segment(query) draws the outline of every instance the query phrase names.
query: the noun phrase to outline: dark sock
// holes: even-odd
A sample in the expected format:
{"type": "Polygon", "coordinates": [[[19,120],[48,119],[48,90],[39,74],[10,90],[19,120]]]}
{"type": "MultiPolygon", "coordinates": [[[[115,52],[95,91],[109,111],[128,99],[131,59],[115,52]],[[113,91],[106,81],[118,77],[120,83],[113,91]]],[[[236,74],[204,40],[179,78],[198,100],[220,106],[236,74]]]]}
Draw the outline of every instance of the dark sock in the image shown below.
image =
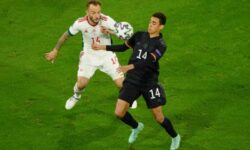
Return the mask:
{"type": "Polygon", "coordinates": [[[173,138],[177,136],[177,134],[175,130],[172,125],[171,121],[167,118],[165,117],[164,121],[161,123],[161,126],[166,130],[169,135],[173,138]]]}
{"type": "Polygon", "coordinates": [[[138,127],[138,122],[133,118],[129,112],[126,112],[126,113],[123,118],[120,119],[126,124],[130,126],[134,129],[138,127]]]}

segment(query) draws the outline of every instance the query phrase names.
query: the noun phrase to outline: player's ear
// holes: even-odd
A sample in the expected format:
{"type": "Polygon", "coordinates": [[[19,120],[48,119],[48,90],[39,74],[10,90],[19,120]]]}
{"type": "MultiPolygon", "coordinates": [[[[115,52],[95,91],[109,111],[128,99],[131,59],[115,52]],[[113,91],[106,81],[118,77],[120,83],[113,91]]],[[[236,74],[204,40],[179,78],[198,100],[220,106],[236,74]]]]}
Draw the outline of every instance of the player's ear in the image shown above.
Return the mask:
{"type": "Polygon", "coordinates": [[[164,27],[164,25],[160,25],[160,29],[161,31],[164,27]]]}

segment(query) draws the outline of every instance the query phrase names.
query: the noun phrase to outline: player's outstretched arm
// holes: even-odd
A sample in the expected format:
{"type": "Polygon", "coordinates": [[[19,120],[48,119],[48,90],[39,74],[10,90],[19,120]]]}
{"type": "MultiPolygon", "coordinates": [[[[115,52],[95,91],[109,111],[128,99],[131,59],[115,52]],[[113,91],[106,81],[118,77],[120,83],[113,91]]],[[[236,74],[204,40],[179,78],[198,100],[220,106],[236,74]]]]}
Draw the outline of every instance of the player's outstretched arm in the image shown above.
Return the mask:
{"type": "Polygon", "coordinates": [[[122,52],[128,49],[130,48],[124,43],[125,44],[115,45],[102,45],[98,44],[95,42],[93,42],[92,45],[92,49],[95,50],[104,50],[116,52],[122,52]]]}
{"type": "Polygon", "coordinates": [[[135,68],[133,64],[128,64],[130,65],[120,66],[117,71],[120,73],[121,72],[126,73],[130,70],[134,69],[135,68]]]}
{"type": "Polygon", "coordinates": [[[52,62],[53,63],[57,56],[60,49],[65,42],[70,36],[67,30],[66,32],[64,32],[62,36],[61,36],[57,42],[56,46],[51,51],[47,53],[45,53],[45,57],[47,60],[52,62]]]}
{"type": "Polygon", "coordinates": [[[102,45],[98,44],[95,42],[93,42],[92,45],[92,49],[95,50],[106,50],[106,45],[102,45]]]}

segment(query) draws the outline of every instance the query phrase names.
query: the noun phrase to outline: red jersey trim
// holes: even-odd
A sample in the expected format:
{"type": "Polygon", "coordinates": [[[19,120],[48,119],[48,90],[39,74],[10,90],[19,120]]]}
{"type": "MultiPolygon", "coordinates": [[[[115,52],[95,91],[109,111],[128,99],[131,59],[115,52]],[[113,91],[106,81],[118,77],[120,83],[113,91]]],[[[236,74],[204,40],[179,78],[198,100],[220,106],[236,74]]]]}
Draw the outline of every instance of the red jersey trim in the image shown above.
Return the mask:
{"type": "Polygon", "coordinates": [[[108,19],[108,17],[106,16],[101,16],[101,20],[107,21],[108,19]]]}
{"type": "Polygon", "coordinates": [[[88,16],[87,15],[87,20],[88,24],[94,27],[99,23],[95,24],[92,24],[89,20],[88,16]]]}
{"type": "Polygon", "coordinates": [[[82,22],[87,21],[87,16],[85,16],[80,18],[79,17],[78,22],[82,22]]]}

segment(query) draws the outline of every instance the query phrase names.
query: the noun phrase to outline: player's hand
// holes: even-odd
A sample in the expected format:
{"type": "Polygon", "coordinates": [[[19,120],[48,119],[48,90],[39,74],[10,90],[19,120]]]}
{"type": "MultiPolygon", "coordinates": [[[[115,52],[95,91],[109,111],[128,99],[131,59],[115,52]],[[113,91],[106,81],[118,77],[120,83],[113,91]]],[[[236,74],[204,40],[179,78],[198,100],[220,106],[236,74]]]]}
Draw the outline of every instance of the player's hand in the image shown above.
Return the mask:
{"type": "Polygon", "coordinates": [[[92,45],[92,49],[95,50],[106,50],[106,45],[102,45],[98,44],[95,42],[93,42],[92,45]]]}
{"type": "Polygon", "coordinates": [[[53,49],[53,50],[47,53],[45,53],[45,57],[47,60],[52,62],[53,64],[55,59],[56,59],[58,52],[58,50],[57,49],[53,49]]]}
{"type": "Polygon", "coordinates": [[[120,66],[117,70],[118,74],[119,73],[121,72],[126,73],[130,70],[134,69],[134,65],[132,64],[124,66],[120,66]]]}
{"type": "Polygon", "coordinates": [[[101,25],[100,29],[102,33],[107,34],[114,34],[111,30],[106,27],[102,26],[101,25]]]}

